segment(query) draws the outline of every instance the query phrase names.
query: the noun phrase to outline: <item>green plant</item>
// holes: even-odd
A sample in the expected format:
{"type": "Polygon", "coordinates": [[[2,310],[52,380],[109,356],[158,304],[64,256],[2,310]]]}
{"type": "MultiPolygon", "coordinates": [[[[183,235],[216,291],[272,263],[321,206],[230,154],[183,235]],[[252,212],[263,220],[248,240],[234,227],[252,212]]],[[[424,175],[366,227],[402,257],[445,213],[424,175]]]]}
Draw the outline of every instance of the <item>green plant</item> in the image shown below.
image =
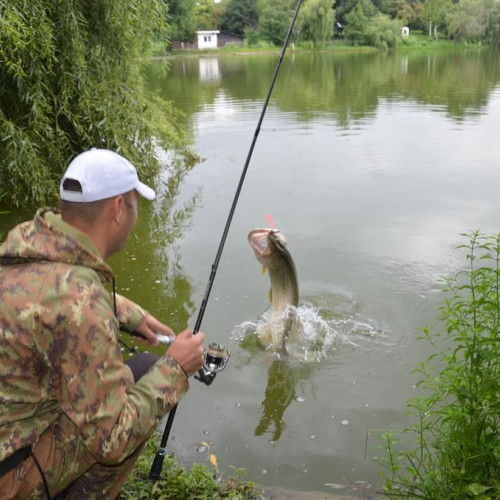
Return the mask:
{"type": "Polygon", "coordinates": [[[382,14],[377,14],[368,25],[365,35],[366,36],[366,40],[369,44],[378,48],[379,49],[392,49],[397,47],[401,39],[400,30],[400,25],[399,21],[390,19],[389,16],[382,14]]]}
{"type": "Polygon", "coordinates": [[[166,38],[166,3],[161,0],[146,2],[139,1],[73,2],[41,0],[11,0],[0,4],[0,184],[9,194],[9,202],[14,205],[49,203],[56,198],[59,179],[68,162],[77,154],[92,147],[103,147],[119,151],[136,165],[142,177],[151,180],[159,170],[158,145],[170,151],[183,153],[187,143],[186,131],[181,127],[180,113],[169,102],[148,93],[145,86],[143,60],[147,57],[153,41],[166,38]]]}
{"type": "Polygon", "coordinates": [[[240,478],[246,473],[242,468],[233,468],[234,472],[233,476],[223,479],[218,470],[215,455],[209,455],[211,466],[195,463],[189,471],[178,464],[172,455],[166,455],[163,465],[162,477],[156,483],[148,480],[149,471],[156,452],[156,440],[150,440],[138,460],[135,468],[129,477],[120,494],[120,498],[133,500],[148,499],[178,500],[189,499],[217,499],[221,498],[238,499],[262,499],[266,498],[257,490],[253,482],[244,481],[240,478]]]}
{"type": "Polygon", "coordinates": [[[418,384],[424,394],[408,401],[410,412],[416,419],[414,426],[404,431],[416,437],[416,446],[409,451],[401,448],[401,440],[392,433],[385,434],[386,456],[379,460],[387,471],[383,474],[387,496],[438,499],[465,498],[492,499],[500,496],[500,235],[486,236],[476,231],[465,234],[470,242],[458,248],[465,249],[468,268],[446,281],[445,292],[447,296],[441,309],[439,318],[444,324],[444,333],[433,333],[427,328],[423,329],[423,338],[430,342],[435,352],[415,371],[422,377],[418,384]]]}

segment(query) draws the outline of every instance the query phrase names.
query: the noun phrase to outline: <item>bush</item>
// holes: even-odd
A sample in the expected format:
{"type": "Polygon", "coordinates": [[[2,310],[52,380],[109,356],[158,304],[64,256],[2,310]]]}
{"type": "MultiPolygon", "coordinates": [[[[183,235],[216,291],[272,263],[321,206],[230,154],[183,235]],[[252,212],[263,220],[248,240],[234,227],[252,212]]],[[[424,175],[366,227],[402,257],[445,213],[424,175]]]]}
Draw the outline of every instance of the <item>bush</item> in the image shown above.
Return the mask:
{"type": "Polygon", "coordinates": [[[431,333],[427,328],[423,330],[423,338],[430,342],[435,351],[416,371],[422,377],[418,385],[426,394],[409,401],[408,406],[416,421],[413,427],[404,431],[416,437],[416,447],[409,451],[401,450],[400,442],[391,432],[386,435],[386,456],[380,461],[389,472],[384,474],[386,493],[391,497],[414,497],[438,499],[463,498],[500,498],[500,235],[485,236],[476,231],[467,234],[469,242],[459,248],[467,250],[468,269],[446,281],[446,297],[439,318],[444,324],[444,333],[431,333]]]}
{"type": "Polygon", "coordinates": [[[245,46],[252,47],[253,47],[259,44],[260,38],[259,32],[257,29],[249,28],[245,30],[244,37],[244,42],[245,46]]]}
{"type": "Polygon", "coordinates": [[[387,15],[381,14],[377,14],[366,30],[366,39],[367,43],[380,49],[392,49],[397,47],[401,39],[400,30],[400,22],[397,20],[391,20],[387,15]]]}

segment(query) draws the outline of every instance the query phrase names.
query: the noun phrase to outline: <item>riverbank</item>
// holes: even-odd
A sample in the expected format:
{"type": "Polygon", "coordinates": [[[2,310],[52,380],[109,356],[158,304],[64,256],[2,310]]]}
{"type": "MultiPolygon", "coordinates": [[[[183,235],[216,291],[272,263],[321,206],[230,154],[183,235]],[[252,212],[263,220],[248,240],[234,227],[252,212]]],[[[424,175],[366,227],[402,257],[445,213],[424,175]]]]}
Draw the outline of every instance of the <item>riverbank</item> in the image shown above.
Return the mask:
{"type": "MultiPolygon", "coordinates": [[[[152,50],[152,59],[160,58],[221,55],[257,55],[280,54],[282,47],[263,42],[252,45],[244,45],[240,46],[230,45],[215,49],[198,49],[168,50],[164,44],[157,44],[152,50]]],[[[422,32],[413,31],[407,39],[402,39],[395,51],[416,50],[426,50],[449,49],[455,50],[468,49],[482,49],[488,47],[480,42],[474,43],[463,42],[459,43],[443,38],[435,39],[422,32]]],[[[329,43],[315,48],[311,43],[289,44],[288,52],[296,52],[300,53],[309,52],[374,52],[380,50],[372,46],[354,44],[342,38],[336,38],[329,43]]]]}

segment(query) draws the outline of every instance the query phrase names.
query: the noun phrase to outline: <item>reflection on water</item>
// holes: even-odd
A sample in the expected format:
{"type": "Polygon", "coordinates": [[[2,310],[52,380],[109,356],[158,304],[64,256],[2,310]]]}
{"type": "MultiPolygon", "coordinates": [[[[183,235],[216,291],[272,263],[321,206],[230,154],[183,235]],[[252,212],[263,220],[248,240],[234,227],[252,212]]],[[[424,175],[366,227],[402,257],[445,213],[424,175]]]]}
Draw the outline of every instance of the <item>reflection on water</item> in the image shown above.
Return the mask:
{"type": "Polygon", "coordinates": [[[272,442],[276,443],[280,438],[285,426],[284,412],[296,397],[295,387],[299,381],[308,379],[316,369],[316,365],[305,363],[298,363],[290,359],[274,359],[268,369],[267,384],[265,392],[265,397],[262,403],[262,415],[258,424],[254,432],[255,436],[259,436],[265,433],[272,434],[272,442]]]}
{"type": "MultiPolygon", "coordinates": [[[[299,120],[308,121],[322,117],[331,117],[344,128],[360,120],[374,117],[379,104],[385,100],[393,101],[403,99],[419,103],[458,121],[483,113],[490,94],[499,83],[500,67],[497,53],[484,50],[436,51],[414,51],[403,54],[385,53],[296,53],[285,60],[274,91],[271,105],[278,106],[284,111],[294,113],[299,120]]],[[[205,58],[180,58],[167,61],[171,72],[166,86],[161,79],[153,77],[156,67],[165,63],[158,62],[150,67],[150,88],[168,99],[182,104],[188,116],[212,104],[222,94],[234,102],[256,101],[261,102],[266,95],[276,62],[276,56],[260,56],[205,58]]]]}

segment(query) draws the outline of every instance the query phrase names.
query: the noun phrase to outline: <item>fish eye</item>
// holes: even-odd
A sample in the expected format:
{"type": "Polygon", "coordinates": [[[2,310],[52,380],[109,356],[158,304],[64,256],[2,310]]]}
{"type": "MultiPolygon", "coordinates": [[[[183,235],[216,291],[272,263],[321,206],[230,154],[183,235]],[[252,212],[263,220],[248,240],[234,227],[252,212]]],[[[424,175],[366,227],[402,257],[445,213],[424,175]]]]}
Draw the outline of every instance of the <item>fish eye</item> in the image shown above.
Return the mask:
{"type": "Polygon", "coordinates": [[[286,247],[287,243],[285,236],[278,231],[277,230],[275,231],[270,233],[269,236],[270,238],[276,245],[286,247]]]}

